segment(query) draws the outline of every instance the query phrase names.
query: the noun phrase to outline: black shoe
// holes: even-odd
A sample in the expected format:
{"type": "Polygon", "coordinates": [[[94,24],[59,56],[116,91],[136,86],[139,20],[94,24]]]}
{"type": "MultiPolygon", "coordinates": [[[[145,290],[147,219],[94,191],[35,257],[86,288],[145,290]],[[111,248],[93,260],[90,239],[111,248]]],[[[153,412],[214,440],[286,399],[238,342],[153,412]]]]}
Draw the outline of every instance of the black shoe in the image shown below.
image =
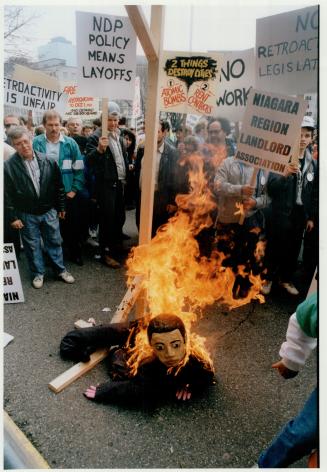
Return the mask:
{"type": "Polygon", "coordinates": [[[83,266],[84,263],[82,257],[80,256],[74,256],[76,257],[72,257],[71,256],[70,261],[80,266],[83,266]]]}

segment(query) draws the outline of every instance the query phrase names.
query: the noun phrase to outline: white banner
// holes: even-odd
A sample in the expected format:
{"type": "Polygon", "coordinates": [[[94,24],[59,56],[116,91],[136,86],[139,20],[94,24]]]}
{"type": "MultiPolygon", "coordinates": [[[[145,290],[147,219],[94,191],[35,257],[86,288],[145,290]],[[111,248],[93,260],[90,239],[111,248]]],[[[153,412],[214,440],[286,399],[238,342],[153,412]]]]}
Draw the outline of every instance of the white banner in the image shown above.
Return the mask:
{"type": "Polygon", "coordinates": [[[67,96],[64,92],[56,91],[51,89],[25,82],[21,80],[16,80],[8,78],[4,78],[4,104],[13,107],[22,108],[30,110],[46,111],[49,110],[54,109],[60,113],[64,113],[66,106],[67,96]]]}
{"type": "Polygon", "coordinates": [[[243,119],[242,126],[237,145],[236,159],[257,168],[260,168],[284,175],[286,169],[286,165],[290,162],[293,153],[298,150],[298,146],[299,132],[304,114],[307,107],[307,102],[300,98],[279,95],[268,92],[251,89],[243,119]]]}
{"type": "Polygon", "coordinates": [[[254,48],[246,50],[240,51],[223,52],[223,62],[221,70],[219,89],[217,93],[215,114],[220,117],[224,117],[233,121],[241,121],[245,110],[248,95],[254,84],[255,76],[255,63],[254,48]]]}
{"type": "Polygon", "coordinates": [[[186,113],[210,116],[214,113],[216,96],[217,91],[219,87],[219,81],[222,58],[220,54],[214,53],[194,53],[174,52],[163,52],[161,57],[160,66],[160,111],[169,112],[186,113]]]}
{"type": "Polygon", "coordinates": [[[77,62],[78,74],[77,78],[78,90],[78,95],[95,95],[102,98],[134,100],[134,84],[136,72],[136,35],[128,17],[109,16],[85,12],[76,12],[76,28],[77,62]]]}
{"type": "Polygon", "coordinates": [[[66,85],[63,89],[64,93],[68,94],[67,107],[65,113],[65,118],[77,116],[81,118],[95,118],[99,113],[99,99],[91,96],[86,96],[82,97],[77,95],[77,85],[66,85]]]}
{"type": "Polygon", "coordinates": [[[24,302],[24,296],[22,288],[20,276],[15,251],[13,243],[3,244],[3,295],[4,303],[15,303],[24,302]]]}
{"type": "Polygon", "coordinates": [[[256,88],[287,94],[301,94],[317,91],[318,73],[318,39],[319,17],[318,5],[306,8],[259,19],[256,24],[256,88]]]}

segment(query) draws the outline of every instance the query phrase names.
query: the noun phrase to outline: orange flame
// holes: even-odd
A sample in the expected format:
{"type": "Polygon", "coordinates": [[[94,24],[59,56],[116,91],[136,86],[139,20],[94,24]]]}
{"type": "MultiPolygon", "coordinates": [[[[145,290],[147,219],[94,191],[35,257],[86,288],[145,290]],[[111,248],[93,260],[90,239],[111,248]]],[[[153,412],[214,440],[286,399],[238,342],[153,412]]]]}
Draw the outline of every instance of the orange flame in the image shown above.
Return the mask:
{"type": "MultiPolygon", "coordinates": [[[[245,273],[243,267],[238,267],[238,275],[248,276],[252,285],[246,297],[235,299],[233,295],[233,287],[236,275],[231,269],[222,265],[225,255],[214,250],[209,258],[200,255],[199,245],[195,237],[202,229],[213,225],[212,213],[217,209],[216,200],[209,187],[207,170],[215,176],[215,170],[225,156],[225,152],[220,151],[206,160],[199,154],[194,154],[181,160],[181,166],[189,167],[188,172],[190,190],[188,194],[179,194],[176,198],[177,212],[166,224],[160,227],[150,243],[133,248],[127,262],[128,285],[135,276],[142,276],[142,287],[145,293],[149,319],[161,313],[172,313],[180,317],[185,324],[187,335],[187,354],[181,365],[176,369],[176,373],[187,361],[191,353],[199,358],[206,364],[212,366],[212,361],[205,347],[205,339],[191,332],[191,324],[195,322],[205,307],[218,301],[232,309],[248,303],[254,299],[264,302],[264,298],[260,293],[262,281],[259,276],[245,273]]],[[[140,362],[154,355],[147,339],[146,330],[142,329],[136,336],[135,346],[131,349],[129,363],[132,373],[136,373],[140,362]]]]}

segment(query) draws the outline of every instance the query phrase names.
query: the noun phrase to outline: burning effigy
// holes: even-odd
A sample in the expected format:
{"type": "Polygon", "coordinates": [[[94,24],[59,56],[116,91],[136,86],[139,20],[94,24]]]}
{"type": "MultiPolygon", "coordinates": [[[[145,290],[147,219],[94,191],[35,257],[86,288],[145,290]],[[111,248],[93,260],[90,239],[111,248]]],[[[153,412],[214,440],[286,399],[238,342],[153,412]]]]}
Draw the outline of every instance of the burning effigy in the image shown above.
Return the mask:
{"type": "MultiPolygon", "coordinates": [[[[223,263],[229,255],[221,252],[214,245],[211,252],[204,255],[200,250],[199,234],[214,225],[215,215],[219,209],[208,178],[224,157],[224,153],[216,150],[216,154],[208,159],[196,153],[187,156],[180,161],[180,165],[187,173],[190,192],[177,195],[176,200],[177,210],[167,223],[161,226],[150,243],[133,248],[127,261],[127,283],[130,287],[137,277],[143,291],[144,307],[141,317],[134,321],[84,329],[68,332],[61,342],[61,355],[65,358],[87,361],[91,353],[103,346],[119,346],[109,351],[109,374],[112,380],[101,385],[89,387],[84,394],[88,399],[104,402],[113,402],[140,398],[144,401],[161,397],[188,400],[194,394],[203,392],[214,380],[213,362],[206,346],[206,339],[195,332],[193,328],[202,315],[206,307],[215,303],[226,306],[231,310],[255,300],[264,303],[264,298],[260,293],[262,282],[260,275],[255,275],[250,268],[241,265],[235,269],[223,263]],[[235,296],[234,288],[236,277],[247,277],[250,283],[246,296],[235,296]]],[[[261,261],[264,245],[261,241],[256,247],[253,255],[256,261],[261,261]]],[[[242,208],[240,203],[234,212],[242,208]]]]}

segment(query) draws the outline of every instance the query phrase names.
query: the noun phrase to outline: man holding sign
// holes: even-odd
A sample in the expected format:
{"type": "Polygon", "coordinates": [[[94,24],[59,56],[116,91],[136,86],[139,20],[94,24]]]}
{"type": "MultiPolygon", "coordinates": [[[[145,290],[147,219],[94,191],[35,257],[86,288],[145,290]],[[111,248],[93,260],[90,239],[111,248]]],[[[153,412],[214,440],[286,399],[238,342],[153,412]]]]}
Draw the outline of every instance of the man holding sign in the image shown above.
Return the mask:
{"type": "Polygon", "coordinates": [[[124,192],[128,170],[128,159],[123,139],[120,135],[118,127],[120,112],[118,105],[114,102],[109,102],[108,117],[108,136],[99,128],[88,140],[86,148],[86,154],[88,163],[95,176],[95,198],[99,207],[99,240],[101,257],[101,261],[108,267],[115,268],[120,268],[120,263],[115,259],[122,251],[123,234],[122,230],[125,220],[125,213],[124,192]]]}
{"type": "Polygon", "coordinates": [[[269,252],[271,263],[271,277],[279,275],[281,285],[290,295],[298,295],[299,292],[291,280],[296,268],[304,230],[308,236],[315,230],[318,220],[318,193],[317,162],[313,160],[308,147],[312,141],[315,124],[311,117],[305,116],[301,126],[301,134],[298,153],[287,167],[286,173],[282,176],[274,173],[270,174],[268,182],[268,192],[272,200],[272,223],[269,252]]]}

